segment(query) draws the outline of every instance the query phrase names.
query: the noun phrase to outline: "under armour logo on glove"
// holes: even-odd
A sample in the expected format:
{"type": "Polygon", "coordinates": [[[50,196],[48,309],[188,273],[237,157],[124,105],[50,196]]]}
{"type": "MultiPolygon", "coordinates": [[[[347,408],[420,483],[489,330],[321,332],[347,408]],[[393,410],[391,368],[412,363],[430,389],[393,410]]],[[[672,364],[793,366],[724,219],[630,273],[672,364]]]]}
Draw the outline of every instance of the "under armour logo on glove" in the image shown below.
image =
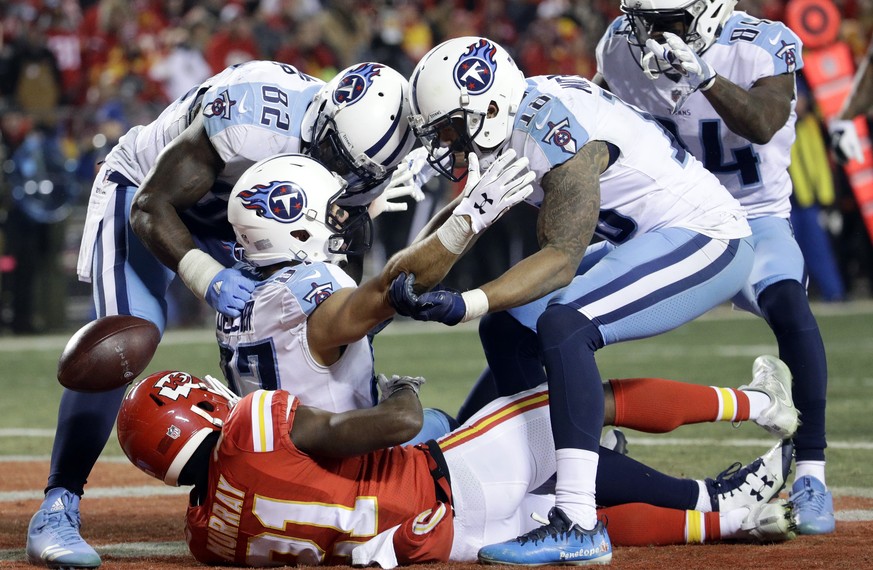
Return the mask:
{"type": "Polygon", "coordinates": [[[535,173],[528,170],[528,159],[523,157],[516,160],[516,152],[509,148],[504,154],[497,158],[480,177],[479,162],[476,153],[468,153],[468,175],[462,199],[453,212],[454,215],[467,215],[470,219],[470,225],[474,233],[478,233],[491,225],[511,207],[529,196],[533,190],[531,184],[535,178],[535,173]],[[474,195],[480,195],[483,199],[480,203],[474,200],[474,195]]]}
{"type": "Polygon", "coordinates": [[[485,215],[485,206],[490,205],[494,203],[494,201],[488,197],[487,193],[483,192],[481,195],[483,199],[482,203],[474,203],[474,206],[478,211],[480,215],[485,215]]]}

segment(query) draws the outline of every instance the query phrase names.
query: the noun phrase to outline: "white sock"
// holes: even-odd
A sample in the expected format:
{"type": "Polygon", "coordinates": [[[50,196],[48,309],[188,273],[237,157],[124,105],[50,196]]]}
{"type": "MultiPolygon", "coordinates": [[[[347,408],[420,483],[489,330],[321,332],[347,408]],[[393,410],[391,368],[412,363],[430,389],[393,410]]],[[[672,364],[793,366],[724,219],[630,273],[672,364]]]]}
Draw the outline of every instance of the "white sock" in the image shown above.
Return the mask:
{"type": "Polygon", "coordinates": [[[711,501],[708,490],[703,480],[695,480],[699,488],[698,496],[696,504],[693,510],[704,512],[710,512],[713,510],[711,501]]]}
{"type": "Polygon", "coordinates": [[[771,398],[765,393],[753,390],[745,391],[744,392],[747,396],[749,400],[749,419],[753,421],[758,418],[763,411],[771,405],[771,398]]]}
{"type": "Polygon", "coordinates": [[[722,539],[728,539],[733,537],[740,529],[745,516],[750,512],[744,508],[739,508],[726,512],[719,513],[720,533],[722,539]]]}
{"type": "Polygon", "coordinates": [[[800,461],[795,463],[796,470],[795,481],[799,478],[805,476],[811,476],[819,480],[827,489],[825,478],[825,461],[800,461]]]}
{"type": "Polygon", "coordinates": [[[556,504],[571,520],[585,530],[590,530],[597,524],[595,495],[596,477],[599,455],[595,452],[573,448],[556,449],[557,469],[556,504]]]}

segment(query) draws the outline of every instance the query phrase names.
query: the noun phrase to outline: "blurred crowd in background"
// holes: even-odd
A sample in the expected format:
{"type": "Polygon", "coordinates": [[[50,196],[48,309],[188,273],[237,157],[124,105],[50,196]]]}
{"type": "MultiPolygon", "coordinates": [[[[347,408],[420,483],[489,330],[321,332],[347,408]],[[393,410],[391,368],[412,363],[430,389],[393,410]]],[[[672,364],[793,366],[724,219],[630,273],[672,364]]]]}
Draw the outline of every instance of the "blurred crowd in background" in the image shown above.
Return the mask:
{"type": "MultiPolygon", "coordinates": [[[[444,39],[465,35],[486,35],[510,49],[525,74],[576,74],[591,78],[595,71],[594,49],[607,24],[620,13],[618,0],[270,0],[19,0],[0,2],[0,314],[0,334],[21,334],[65,330],[91,319],[90,286],[76,281],[75,264],[82,225],[95,166],[131,126],[148,123],[172,100],[229,65],[259,58],[288,63],[326,81],[353,62],[372,60],[388,64],[408,76],[421,56],[444,39]]],[[[870,297],[873,290],[873,250],[844,177],[825,146],[812,144],[813,162],[822,165],[803,186],[797,210],[814,214],[796,222],[822,229],[812,246],[831,250],[835,265],[817,277],[813,270],[810,294],[814,299],[831,302],[870,297]]],[[[535,247],[532,208],[517,207],[481,240],[491,253],[459,265],[450,276],[453,285],[463,288],[479,284],[535,247]]],[[[391,213],[377,219],[378,242],[369,263],[376,264],[407,243],[428,216],[459,188],[435,180],[428,185],[427,199],[403,214],[391,213]]],[[[840,40],[847,42],[860,62],[873,31],[873,0],[836,0],[841,15],[840,40]]],[[[171,312],[172,326],[197,326],[211,320],[211,310],[179,286],[171,312]]],[[[736,7],[756,16],[785,21],[785,0],[741,0],[736,7]]],[[[817,136],[828,136],[800,77],[798,113],[817,136]]]]}

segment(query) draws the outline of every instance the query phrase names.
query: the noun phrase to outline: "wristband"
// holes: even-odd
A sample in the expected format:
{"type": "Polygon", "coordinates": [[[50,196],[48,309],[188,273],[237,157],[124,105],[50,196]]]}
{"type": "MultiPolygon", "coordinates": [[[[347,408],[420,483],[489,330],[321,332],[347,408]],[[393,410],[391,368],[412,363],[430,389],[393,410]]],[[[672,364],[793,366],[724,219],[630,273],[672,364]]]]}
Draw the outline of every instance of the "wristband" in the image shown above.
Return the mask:
{"type": "Polygon", "coordinates": [[[450,252],[457,255],[461,255],[471,240],[474,234],[471,230],[471,225],[467,218],[462,215],[453,215],[437,229],[436,234],[439,240],[446,249],[450,252]]]}
{"type": "Polygon", "coordinates": [[[185,285],[196,295],[201,299],[205,299],[208,288],[218,273],[226,268],[208,254],[198,249],[190,249],[183,257],[178,264],[177,273],[185,285]]]}
{"type": "Polygon", "coordinates": [[[486,294],[481,289],[477,288],[469,291],[465,291],[461,296],[465,304],[466,310],[465,315],[460,322],[466,322],[485,315],[489,310],[489,302],[486,294]]]}
{"type": "Polygon", "coordinates": [[[706,82],[698,86],[698,90],[702,92],[709,90],[714,84],[716,80],[717,76],[717,74],[716,74],[706,82]]]}

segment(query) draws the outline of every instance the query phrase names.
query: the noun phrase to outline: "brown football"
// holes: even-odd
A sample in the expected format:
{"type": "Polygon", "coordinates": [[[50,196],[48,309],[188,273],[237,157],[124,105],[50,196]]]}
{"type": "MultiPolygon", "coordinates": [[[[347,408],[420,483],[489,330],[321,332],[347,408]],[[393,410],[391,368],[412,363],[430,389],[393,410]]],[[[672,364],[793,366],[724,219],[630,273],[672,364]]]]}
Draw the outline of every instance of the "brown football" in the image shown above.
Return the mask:
{"type": "Polygon", "coordinates": [[[151,360],[160,341],[160,334],[156,326],[148,320],[128,315],[116,315],[99,318],[85,325],[70,338],[59,359],[57,377],[60,384],[66,388],[81,392],[97,392],[111,390],[130,383],[143,371],[151,360]]]}

